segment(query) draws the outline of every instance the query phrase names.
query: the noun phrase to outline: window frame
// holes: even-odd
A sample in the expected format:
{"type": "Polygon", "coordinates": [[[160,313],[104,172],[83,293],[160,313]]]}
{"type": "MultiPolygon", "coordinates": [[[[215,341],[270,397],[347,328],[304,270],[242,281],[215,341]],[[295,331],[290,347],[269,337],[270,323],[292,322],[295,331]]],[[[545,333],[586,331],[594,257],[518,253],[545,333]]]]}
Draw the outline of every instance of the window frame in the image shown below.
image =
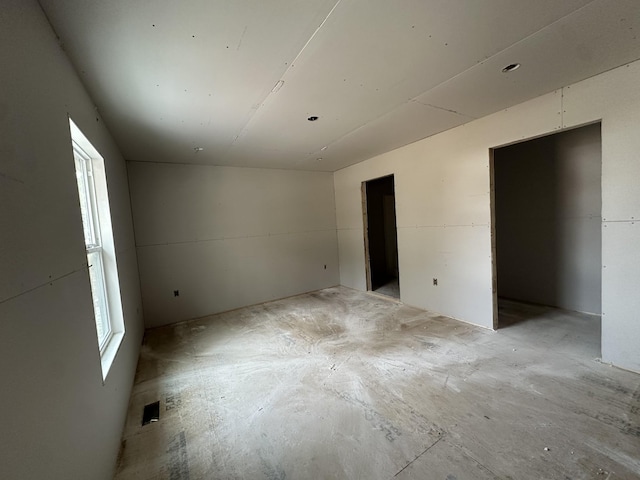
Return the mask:
{"type": "MultiPolygon", "coordinates": [[[[83,180],[82,186],[83,192],[80,192],[81,187],[78,183],[79,195],[84,195],[86,210],[83,214],[83,227],[89,227],[89,236],[85,231],[85,244],[94,308],[100,353],[102,355],[113,335],[113,328],[109,310],[103,256],[103,251],[100,230],[100,218],[93,172],[93,160],[76,142],[72,141],[77,177],[82,176],[83,180]],[[88,225],[84,225],[86,216],[88,225]],[[98,317],[102,318],[98,325],[98,317]]],[[[83,204],[81,200],[80,205],[82,210],[83,204]]]]}
{"type": "Polygon", "coordinates": [[[83,233],[83,242],[85,249],[98,348],[101,362],[102,376],[104,382],[124,337],[125,330],[117,265],[106,178],[105,163],[103,158],[69,117],[72,151],[83,233]]]}

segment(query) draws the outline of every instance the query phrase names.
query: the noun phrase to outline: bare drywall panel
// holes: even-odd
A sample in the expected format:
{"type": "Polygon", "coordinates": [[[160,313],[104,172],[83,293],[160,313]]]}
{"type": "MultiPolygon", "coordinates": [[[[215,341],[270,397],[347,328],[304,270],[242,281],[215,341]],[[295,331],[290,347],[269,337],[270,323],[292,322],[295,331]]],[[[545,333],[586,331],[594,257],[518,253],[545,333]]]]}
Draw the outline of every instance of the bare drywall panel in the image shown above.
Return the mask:
{"type": "Polygon", "coordinates": [[[139,247],[139,257],[143,298],[145,302],[145,318],[149,318],[148,326],[152,327],[268,301],[322,288],[338,283],[338,265],[335,229],[318,232],[260,236],[139,247]],[[179,290],[179,296],[174,296],[174,290],[179,290]]]}
{"type": "Polygon", "coordinates": [[[72,161],[67,162],[70,151],[69,130],[68,124],[58,120],[65,118],[67,110],[56,95],[45,94],[36,97],[33,92],[34,86],[41,88],[35,80],[43,70],[49,72],[47,81],[58,86],[57,93],[64,93],[63,84],[69,80],[69,73],[60,68],[60,63],[66,61],[55,43],[46,21],[41,18],[37,5],[20,8],[17,3],[3,9],[2,24],[16,23],[32,30],[31,35],[24,33],[11,38],[14,28],[3,27],[0,57],[3,67],[0,75],[3,113],[0,117],[2,136],[0,140],[1,163],[0,190],[2,205],[0,212],[1,236],[3,249],[0,258],[0,300],[5,300],[44,283],[49,279],[58,277],[81,268],[86,261],[82,236],[43,235],[43,232],[68,231],[82,227],[78,223],[78,212],[68,206],[73,199],[75,178],[72,161]],[[31,41],[43,49],[31,63],[21,59],[30,50],[23,46],[18,49],[16,44],[20,41],[27,42],[31,41]],[[67,202],[43,201],[44,197],[54,197],[68,191],[67,202]],[[52,112],[51,116],[37,116],[30,108],[52,112]],[[46,158],[54,158],[58,161],[42,161],[46,158]],[[52,121],[52,116],[57,113],[57,121],[52,121]]]}
{"type": "Polygon", "coordinates": [[[488,226],[457,226],[455,227],[407,227],[398,229],[401,294],[403,302],[475,324],[486,326],[484,314],[491,309],[491,287],[486,280],[486,272],[491,270],[490,256],[480,259],[474,257],[478,248],[489,248],[488,226]],[[460,291],[466,292],[464,301],[459,300],[460,291]],[[437,279],[437,285],[434,285],[433,279],[437,279]]]}
{"type": "Polygon", "coordinates": [[[640,61],[568,87],[564,91],[564,125],[570,127],[602,119],[602,153],[603,157],[602,174],[602,216],[604,221],[630,220],[634,217],[640,219],[640,197],[638,193],[640,174],[640,163],[638,159],[640,144],[638,109],[640,102],[640,61]]]}
{"type": "Polygon", "coordinates": [[[335,213],[325,201],[334,197],[330,173],[304,172],[227,167],[191,166],[172,164],[153,164],[149,166],[140,162],[129,162],[129,171],[132,187],[132,197],[137,245],[148,245],[251,236],[272,235],[295,232],[308,232],[335,228],[335,213]]]}
{"type": "Polygon", "coordinates": [[[364,244],[362,235],[346,234],[351,229],[362,229],[361,182],[391,173],[395,174],[401,294],[402,301],[492,329],[491,279],[489,149],[493,146],[560,128],[561,93],[554,92],[537,99],[485,118],[475,121],[339,171],[335,173],[335,187],[342,284],[354,288],[365,285],[365,270],[357,271],[358,265],[364,258],[364,244]],[[439,283],[438,290],[432,291],[433,279],[444,274],[444,284],[439,283]],[[461,292],[470,299],[469,303],[459,301],[461,292]]]}
{"type": "Polygon", "coordinates": [[[441,132],[472,120],[473,118],[424,104],[414,100],[410,100],[405,103],[356,129],[332,143],[330,148],[324,151],[318,151],[314,158],[320,157],[324,159],[321,163],[322,169],[334,170],[339,166],[344,165],[345,158],[353,158],[353,163],[357,163],[358,159],[365,159],[383,150],[391,150],[425,137],[429,134],[433,134],[441,132]]]}
{"type": "Polygon", "coordinates": [[[88,57],[91,68],[83,67],[85,80],[93,94],[101,93],[99,100],[106,117],[112,119],[112,128],[127,159],[152,161],[161,157],[163,161],[205,163],[208,155],[218,158],[230,148],[249,120],[334,6],[337,0],[322,0],[311,2],[276,0],[268,2],[244,2],[197,0],[184,3],[162,0],[149,4],[138,4],[123,0],[106,3],[84,1],[78,2],[42,2],[54,24],[66,41],[71,57],[88,57]],[[196,156],[193,150],[194,142],[206,149],[196,156]],[[114,117],[115,109],[124,114],[114,117]]]}
{"type": "Polygon", "coordinates": [[[603,250],[602,291],[603,302],[602,319],[602,342],[603,360],[640,373],[640,357],[638,353],[640,342],[640,301],[638,276],[640,271],[640,223],[633,221],[631,222],[605,222],[602,231],[602,239],[607,248],[603,250]]]}
{"type": "MultiPolygon", "coordinates": [[[[82,270],[0,304],[0,317],[3,321],[3,333],[0,337],[0,348],[2,360],[3,397],[0,401],[3,412],[3,434],[0,440],[0,473],[3,478],[35,479],[40,478],[111,478],[115,467],[115,457],[123,425],[121,416],[128,406],[129,386],[118,388],[103,385],[95,328],[92,317],[86,313],[93,311],[87,272],[82,270]],[[103,418],[118,419],[103,424],[103,418]]],[[[129,360],[135,366],[137,357],[129,360]]],[[[108,382],[113,382],[114,377],[110,375],[108,382]]]]}
{"type": "Polygon", "coordinates": [[[592,69],[595,61],[602,61],[602,72],[637,59],[637,47],[636,32],[640,27],[640,16],[626,14],[636,8],[634,0],[594,1],[532,34],[524,41],[515,43],[494,56],[478,63],[462,74],[450,79],[416,98],[419,102],[436,105],[467,116],[480,117],[517,103],[523,89],[534,96],[546,93],[563,84],[570,84],[592,76],[592,69]],[[522,62],[520,70],[505,74],[496,75],[504,67],[515,62],[522,62]],[[619,28],[607,28],[618,23],[619,28]],[[612,57],[614,51],[617,58],[612,57]]]}
{"type": "Polygon", "coordinates": [[[586,126],[494,150],[495,198],[498,296],[596,314],[601,313],[601,155],[600,124],[586,126]]]}
{"type": "MultiPolygon", "coordinates": [[[[474,222],[480,219],[482,227],[490,225],[489,193],[489,149],[602,119],[602,206],[603,226],[614,220],[628,223],[640,217],[640,189],[637,184],[640,173],[640,135],[640,62],[635,62],[535,99],[335,172],[336,204],[340,244],[341,284],[355,288],[363,288],[365,271],[356,272],[359,259],[364,257],[362,238],[344,233],[361,225],[360,185],[362,181],[391,173],[395,174],[399,244],[401,300],[419,299],[418,305],[490,328],[493,326],[491,255],[489,227],[465,252],[466,264],[451,280],[452,296],[446,299],[429,298],[427,293],[433,277],[427,272],[411,271],[413,263],[436,269],[443,261],[416,227],[443,229],[457,219],[474,222]],[[464,312],[460,313],[458,304],[468,302],[464,312]],[[468,271],[476,281],[464,281],[468,271]],[[438,186],[434,178],[441,179],[442,185],[438,186]]],[[[623,367],[637,370],[640,358],[636,307],[613,293],[616,285],[605,272],[602,278],[602,312],[615,311],[615,316],[603,321],[602,359],[623,367]]],[[[622,231],[615,244],[603,234],[602,246],[603,260],[614,258],[626,275],[622,280],[634,291],[640,291],[640,269],[626,271],[625,257],[635,258],[637,241],[630,231],[622,231]],[[613,256],[616,245],[620,245],[619,253],[613,256]]],[[[471,226],[467,225],[454,235],[463,237],[471,226]]]]}
{"type": "Polygon", "coordinates": [[[355,228],[351,229],[338,229],[337,233],[339,252],[339,264],[340,284],[363,291],[367,291],[366,278],[363,274],[365,270],[364,239],[364,233],[363,228],[355,228]]]}
{"type": "Polygon", "coordinates": [[[152,5],[142,2],[83,0],[40,0],[91,90],[97,95],[129,160],[195,163],[330,171],[438,132],[467,117],[454,113],[474,110],[473,116],[483,115],[638,58],[640,51],[634,33],[639,28],[634,0],[539,0],[535,2],[506,0],[406,1],[401,8],[386,0],[314,1],[274,0],[267,5],[242,2],[194,0],[185,5],[159,0],[152,5]],[[501,73],[503,66],[514,61],[522,62],[522,68],[510,76],[501,73]],[[311,114],[322,118],[312,126],[304,120],[311,114]],[[326,154],[326,161],[321,168],[314,159],[326,154]],[[198,144],[205,148],[197,156],[192,149],[198,144]]]}
{"type": "Polygon", "coordinates": [[[0,111],[0,291],[0,378],[4,379],[1,399],[2,431],[0,438],[0,477],[10,479],[112,479],[143,331],[142,310],[125,164],[106,127],[66,57],[36,0],[7,0],[0,10],[0,111]],[[104,157],[108,187],[126,333],[107,378],[103,384],[69,130],[69,114],[104,157]]]}
{"type": "MultiPolygon", "coordinates": [[[[401,9],[383,0],[355,0],[338,4],[323,26],[284,77],[287,86],[274,101],[258,112],[253,118],[255,135],[265,139],[281,139],[291,131],[282,127],[282,122],[292,125],[300,124],[295,119],[304,117],[306,112],[325,112],[334,118],[322,126],[323,137],[316,141],[327,142],[339,138],[341,132],[352,131],[424,92],[461,73],[521,39],[525,31],[530,36],[541,29],[550,20],[557,20],[588,2],[583,0],[560,4],[546,0],[546,5],[493,1],[491,5],[470,1],[451,8],[443,2],[412,2],[401,9]],[[493,12],[500,9],[505,18],[510,17],[518,28],[505,24],[493,12]],[[454,32],[466,32],[460,36],[454,32]]],[[[305,137],[301,128],[288,140],[296,143],[305,137]]]]}
{"type": "Polygon", "coordinates": [[[399,224],[403,226],[428,226],[475,225],[488,224],[488,213],[486,203],[477,200],[489,197],[489,185],[485,183],[489,160],[478,162],[474,156],[462,153],[454,162],[447,160],[447,152],[435,144],[433,151],[425,152],[420,155],[412,156],[398,174],[406,188],[397,192],[398,203],[405,206],[399,216],[399,224]],[[428,168],[429,173],[428,178],[414,173],[428,168]],[[422,208],[414,208],[417,203],[422,208]],[[473,198],[477,201],[467,201],[473,198]]]}
{"type": "MultiPolygon", "coordinates": [[[[450,133],[455,137],[463,132],[467,140],[460,145],[460,154],[476,156],[478,145],[489,145],[493,148],[544,135],[562,128],[563,95],[561,90],[556,90],[540,97],[505,109],[492,115],[484,117],[462,127],[464,130],[450,133]],[[502,128],[497,129],[496,124],[502,128]]],[[[439,141],[446,142],[451,142],[451,138],[445,136],[439,141]]]]}
{"type": "Polygon", "coordinates": [[[193,318],[339,284],[334,198],[332,174],[328,173],[129,162],[129,175],[146,323],[151,327],[193,318]]]}

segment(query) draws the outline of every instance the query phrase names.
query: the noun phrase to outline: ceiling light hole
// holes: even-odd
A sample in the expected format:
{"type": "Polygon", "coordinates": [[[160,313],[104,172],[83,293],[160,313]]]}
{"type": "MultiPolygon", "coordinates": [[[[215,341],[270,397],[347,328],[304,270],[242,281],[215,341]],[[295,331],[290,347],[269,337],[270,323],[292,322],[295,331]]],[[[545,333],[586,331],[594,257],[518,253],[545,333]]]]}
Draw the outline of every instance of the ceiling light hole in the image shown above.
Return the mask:
{"type": "Polygon", "coordinates": [[[512,63],[514,64],[510,64],[504,67],[502,70],[503,73],[508,73],[513,71],[517,69],[521,66],[519,63],[512,63]]]}
{"type": "Polygon", "coordinates": [[[278,92],[283,85],[284,85],[284,81],[283,80],[279,80],[275,85],[272,90],[272,93],[274,93],[278,92]]]}
{"type": "Polygon", "coordinates": [[[307,120],[311,122],[313,122],[317,120],[318,120],[319,117],[317,116],[309,116],[307,120]]]}

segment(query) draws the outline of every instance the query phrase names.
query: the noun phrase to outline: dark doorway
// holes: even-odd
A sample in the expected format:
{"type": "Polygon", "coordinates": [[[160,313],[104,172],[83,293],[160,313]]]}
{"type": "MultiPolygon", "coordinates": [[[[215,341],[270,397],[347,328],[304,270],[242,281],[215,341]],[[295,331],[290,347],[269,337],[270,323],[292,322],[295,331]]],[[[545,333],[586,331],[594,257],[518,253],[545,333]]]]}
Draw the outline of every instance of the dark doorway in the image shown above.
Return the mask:
{"type": "Polygon", "coordinates": [[[493,195],[492,208],[494,235],[494,280],[496,284],[495,306],[500,314],[494,321],[494,327],[505,327],[516,322],[541,316],[537,308],[517,307],[519,314],[509,315],[507,305],[513,306],[514,302],[552,307],[599,316],[601,312],[601,131],[598,123],[492,150],[493,195]]]}
{"type": "Polygon", "coordinates": [[[367,289],[379,293],[400,299],[395,202],[394,177],[391,175],[363,183],[363,195],[365,238],[365,248],[367,271],[367,289]]]}

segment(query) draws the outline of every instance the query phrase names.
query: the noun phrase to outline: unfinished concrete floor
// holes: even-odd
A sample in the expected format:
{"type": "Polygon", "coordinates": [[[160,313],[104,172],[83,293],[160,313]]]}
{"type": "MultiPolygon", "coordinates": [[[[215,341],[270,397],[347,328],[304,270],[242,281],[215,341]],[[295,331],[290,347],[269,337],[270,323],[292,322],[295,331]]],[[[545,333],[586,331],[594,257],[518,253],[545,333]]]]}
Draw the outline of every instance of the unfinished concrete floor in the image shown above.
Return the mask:
{"type": "Polygon", "coordinates": [[[640,479],[640,376],[598,363],[599,318],[506,302],[501,313],[511,325],[495,333],[372,295],[338,287],[146,332],[117,471],[116,479],[446,479],[640,479]],[[160,422],[141,427],[143,405],[160,400],[160,422]]]}
{"type": "Polygon", "coordinates": [[[374,292],[380,294],[388,296],[396,299],[400,299],[399,278],[393,278],[386,283],[382,286],[374,290],[374,292]]]}

